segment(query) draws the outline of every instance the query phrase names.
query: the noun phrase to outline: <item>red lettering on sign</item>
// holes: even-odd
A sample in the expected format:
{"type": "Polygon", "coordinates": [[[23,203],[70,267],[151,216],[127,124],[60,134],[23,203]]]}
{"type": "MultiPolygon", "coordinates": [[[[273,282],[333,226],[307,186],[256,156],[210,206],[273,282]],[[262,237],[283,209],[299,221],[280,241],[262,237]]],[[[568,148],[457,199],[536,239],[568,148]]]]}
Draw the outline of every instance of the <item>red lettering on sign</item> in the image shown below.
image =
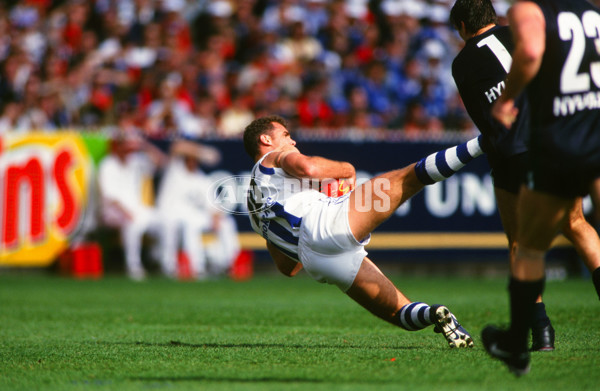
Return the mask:
{"type": "Polygon", "coordinates": [[[29,233],[32,241],[38,241],[44,237],[44,218],[45,200],[44,177],[44,171],[38,158],[31,158],[24,166],[9,166],[6,171],[5,184],[4,217],[2,242],[4,246],[10,248],[18,245],[19,210],[20,204],[20,189],[22,184],[28,183],[30,191],[30,212],[29,233]]]}
{"type": "Polygon", "coordinates": [[[78,209],[76,206],[75,193],[68,187],[67,177],[69,173],[69,169],[72,165],[73,162],[71,154],[67,151],[62,151],[56,156],[53,172],[56,183],[62,202],[62,208],[55,219],[59,229],[64,233],[68,234],[78,219],[78,209]]]}

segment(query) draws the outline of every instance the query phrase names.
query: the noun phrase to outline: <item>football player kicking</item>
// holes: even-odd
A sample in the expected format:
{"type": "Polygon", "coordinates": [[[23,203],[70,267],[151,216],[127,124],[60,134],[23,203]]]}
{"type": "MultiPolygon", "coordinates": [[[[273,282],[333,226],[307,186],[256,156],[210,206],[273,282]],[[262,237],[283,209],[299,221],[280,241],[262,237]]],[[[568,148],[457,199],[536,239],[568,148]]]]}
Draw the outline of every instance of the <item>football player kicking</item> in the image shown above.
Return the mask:
{"type": "Polygon", "coordinates": [[[279,271],[288,276],[294,276],[303,268],[314,280],[335,285],[352,299],[378,317],[406,330],[415,331],[434,325],[434,331],[442,333],[450,347],[473,347],[473,340],[446,306],[411,301],[393,284],[368,257],[364,247],[369,241],[371,232],[384,221],[404,202],[420,191],[424,186],[447,178],[482,152],[477,138],[453,148],[433,154],[406,167],[382,174],[358,186],[352,191],[340,197],[329,197],[311,186],[301,185],[333,178],[345,178],[351,186],[355,181],[355,167],[350,163],[330,160],[322,157],[304,155],[298,149],[287,128],[285,120],[277,116],[267,116],[255,120],[246,127],[244,134],[244,144],[246,151],[255,162],[248,197],[248,206],[252,228],[266,240],[266,246],[279,271]]]}

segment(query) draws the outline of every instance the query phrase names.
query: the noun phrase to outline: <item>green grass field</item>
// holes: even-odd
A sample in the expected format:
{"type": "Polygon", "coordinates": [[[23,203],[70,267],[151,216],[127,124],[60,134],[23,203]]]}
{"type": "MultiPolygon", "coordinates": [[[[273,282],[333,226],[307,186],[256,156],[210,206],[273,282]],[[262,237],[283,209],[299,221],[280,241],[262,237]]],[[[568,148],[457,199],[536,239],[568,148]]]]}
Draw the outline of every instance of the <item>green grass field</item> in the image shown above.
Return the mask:
{"type": "Polygon", "coordinates": [[[0,390],[126,390],[130,389],[203,390],[456,390],[597,390],[600,383],[600,331],[598,324],[600,305],[590,281],[578,279],[548,282],[546,292],[547,308],[557,330],[556,352],[532,354],[532,373],[517,380],[503,365],[488,358],[480,343],[480,331],[486,323],[506,323],[508,319],[505,279],[433,278],[393,276],[393,280],[413,300],[447,304],[475,339],[476,347],[470,350],[453,350],[431,329],[409,333],[378,320],[333,287],[315,283],[304,275],[294,279],[268,274],[258,276],[246,283],[226,280],[183,283],[157,278],[137,283],[116,276],[96,281],[81,281],[50,275],[0,274],[0,390]]]}

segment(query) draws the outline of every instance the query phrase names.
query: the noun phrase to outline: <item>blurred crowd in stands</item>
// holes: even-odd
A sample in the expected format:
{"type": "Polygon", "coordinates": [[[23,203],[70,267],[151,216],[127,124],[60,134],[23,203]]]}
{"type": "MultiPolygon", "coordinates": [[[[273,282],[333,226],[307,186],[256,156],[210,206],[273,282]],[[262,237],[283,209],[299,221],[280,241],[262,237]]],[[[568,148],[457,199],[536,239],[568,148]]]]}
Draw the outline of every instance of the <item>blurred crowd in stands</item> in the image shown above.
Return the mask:
{"type": "MultiPolygon", "coordinates": [[[[318,132],[331,135],[351,131],[377,134],[399,132],[407,136],[448,131],[470,131],[473,126],[464,109],[451,76],[451,62],[463,43],[448,22],[452,0],[42,0],[5,0],[0,3],[0,133],[67,128],[92,129],[115,127],[125,132],[140,131],[149,137],[170,138],[177,136],[205,139],[239,137],[246,124],[256,117],[266,114],[278,114],[289,120],[293,128],[305,133],[318,132]]],[[[505,16],[509,4],[503,0],[494,2],[499,16],[505,16]]]]}

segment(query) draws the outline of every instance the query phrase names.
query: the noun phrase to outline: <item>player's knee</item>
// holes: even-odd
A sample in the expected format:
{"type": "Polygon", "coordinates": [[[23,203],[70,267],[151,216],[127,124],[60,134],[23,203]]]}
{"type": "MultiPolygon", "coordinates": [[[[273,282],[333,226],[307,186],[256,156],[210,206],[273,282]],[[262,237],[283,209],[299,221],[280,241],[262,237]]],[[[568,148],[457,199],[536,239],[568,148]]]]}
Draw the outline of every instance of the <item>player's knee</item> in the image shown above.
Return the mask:
{"type": "Polygon", "coordinates": [[[522,245],[518,245],[516,249],[516,258],[521,261],[533,261],[538,262],[544,260],[546,250],[522,245]]]}

